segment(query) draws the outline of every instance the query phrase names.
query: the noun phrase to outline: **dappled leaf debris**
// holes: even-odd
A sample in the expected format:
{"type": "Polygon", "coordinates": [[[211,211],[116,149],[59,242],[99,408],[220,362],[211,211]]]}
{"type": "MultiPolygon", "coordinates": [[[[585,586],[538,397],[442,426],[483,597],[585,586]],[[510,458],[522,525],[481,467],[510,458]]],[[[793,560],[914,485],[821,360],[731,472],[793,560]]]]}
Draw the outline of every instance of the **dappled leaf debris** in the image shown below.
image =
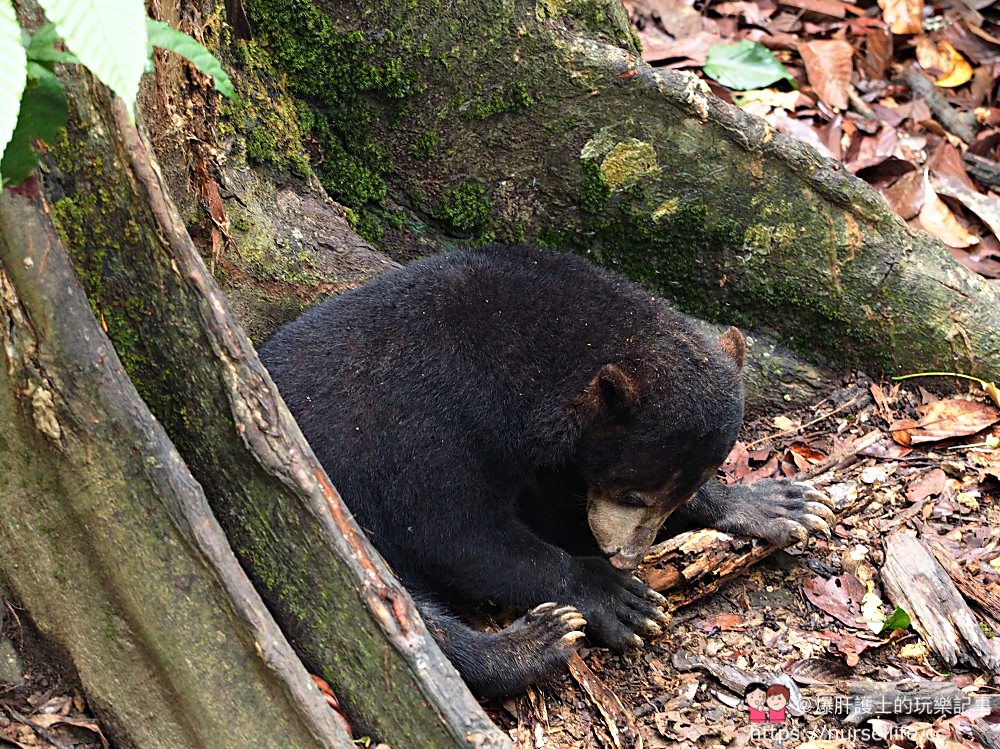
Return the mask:
{"type": "Polygon", "coordinates": [[[940,238],[960,263],[987,278],[1000,281],[1000,143],[1000,5],[984,0],[863,0],[857,3],[835,0],[624,0],[649,62],[655,66],[689,69],[704,76],[716,93],[769,122],[777,131],[807,143],[877,188],[900,218],[940,238]]]}

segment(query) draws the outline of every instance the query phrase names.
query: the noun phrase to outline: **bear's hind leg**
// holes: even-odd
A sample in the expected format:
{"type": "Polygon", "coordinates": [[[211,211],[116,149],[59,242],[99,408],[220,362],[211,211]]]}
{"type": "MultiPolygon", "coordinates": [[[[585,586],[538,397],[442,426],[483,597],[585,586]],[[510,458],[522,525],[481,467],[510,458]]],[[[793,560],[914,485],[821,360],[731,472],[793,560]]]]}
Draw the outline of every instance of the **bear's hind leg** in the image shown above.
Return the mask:
{"type": "Polygon", "coordinates": [[[436,642],[458,671],[476,697],[493,698],[510,696],[524,691],[528,686],[544,679],[564,664],[577,648],[585,621],[576,608],[549,603],[539,605],[504,629],[494,633],[481,632],[470,627],[437,604],[416,598],[417,606],[436,642]]]}

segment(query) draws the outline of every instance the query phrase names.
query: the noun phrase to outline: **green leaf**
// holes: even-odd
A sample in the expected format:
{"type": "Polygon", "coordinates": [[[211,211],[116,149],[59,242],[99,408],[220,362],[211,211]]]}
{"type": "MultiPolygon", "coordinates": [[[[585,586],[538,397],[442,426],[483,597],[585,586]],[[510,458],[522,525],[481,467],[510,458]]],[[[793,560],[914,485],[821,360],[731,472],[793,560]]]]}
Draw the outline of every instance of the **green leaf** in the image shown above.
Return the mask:
{"type": "Polygon", "coordinates": [[[234,101],[237,97],[229,76],[220,63],[207,48],[188,35],[175,29],[164,22],[146,18],[149,45],[169,50],[187,59],[201,72],[212,77],[215,89],[234,101]]]}
{"type": "Polygon", "coordinates": [[[713,45],[709,50],[706,63],[703,68],[704,73],[726,87],[735,90],[745,90],[763,88],[783,79],[789,81],[795,86],[794,80],[790,74],[765,46],[747,39],[731,44],[722,43],[713,45]]]}
{"type": "Polygon", "coordinates": [[[56,62],[77,64],[79,60],[74,54],[64,51],[55,48],[55,43],[59,38],[55,25],[51,23],[47,23],[37,30],[30,40],[27,46],[27,55],[29,60],[40,62],[56,62]]]}
{"type": "Polygon", "coordinates": [[[904,629],[910,627],[911,620],[907,612],[898,605],[885,621],[882,627],[881,632],[899,629],[904,629]]]}
{"type": "Polygon", "coordinates": [[[26,66],[27,82],[21,101],[20,112],[13,135],[0,163],[0,170],[6,184],[16,184],[27,178],[37,165],[37,155],[31,145],[35,140],[53,140],[65,124],[67,119],[66,97],[62,85],[53,73],[38,63],[28,62],[26,66]]]}
{"type": "MultiPolygon", "coordinates": [[[[10,0],[0,0],[0,158],[4,154],[15,130],[26,80],[26,54],[21,41],[21,32],[10,0]]],[[[0,176],[5,171],[0,166],[0,176]]]]}
{"type": "Polygon", "coordinates": [[[133,111],[141,76],[146,64],[146,16],[143,0],[38,0],[68,47],[93,74],[122,98],[129,110],[133,111]]]}

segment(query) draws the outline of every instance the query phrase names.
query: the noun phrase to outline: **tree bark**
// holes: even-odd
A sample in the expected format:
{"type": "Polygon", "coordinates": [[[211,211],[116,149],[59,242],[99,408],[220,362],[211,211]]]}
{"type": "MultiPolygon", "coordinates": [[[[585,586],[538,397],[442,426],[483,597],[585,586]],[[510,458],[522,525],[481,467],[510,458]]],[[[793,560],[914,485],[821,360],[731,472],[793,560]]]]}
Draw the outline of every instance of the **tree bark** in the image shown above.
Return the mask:
{"type": "Polygon", "coordinates": [[[69,655],[93,705],[120,747],[348,747],[352,746],[238,564],[198,485],[126,376],[110,344],[95,321],[49,219],[48,210],[33,178],[19,190],[0,193],[0,421],[5,427],[0,449],[0,575],[43,633],[69,655]]]}
{"type": "MultiPolygon", "coordinates": [[[[203,503],[185,511],[227,537],[243,570],[231,562],[226,574],[236,574],[248,590],[230,590],[233,597],[247,595],[269,619],[266,643],[279,640],[297,678],[306,674],[270,618],[272,614],[303,660],[331,684],[354,729],[396,746],[457,747],[505,747],[510,742],[496,730],[427,633],[409,597],[359,531],[292,420],[224,298],[198,256],[146,142],[131,124],[123,106],[78,68],[60,70],[72,111],[66,138],[52,145],[45,169],[44,194],[27,210],[35,223],[55,220],[103,333],[79,339],[78,357],[106,333],[142,399],[105,406],[150,408],[193,471],[187,478],[203,503]],[[246,570],[271,612],[267,614],[242,572],[246,570]]],[[[128,683],[102,638],[92,642],[54,619],[36,595],[36,582],[14,558],[2,569],[30,612],[57,641],[69,641],[71,661],[82,659],[81,680],[103,718],[127,738],[138,730],[132,723],[143,702],[115,694],[106,684],[128,683]],[[97,674],[88,657],[103,664],[97,674]]],[[[165,554],[168,532],[137,536],[131,547],[116,537],[117,546],[136,557],[135,567],[114,556],[123,573],[108,580],[106,594],[145,600],[146,590],[129,588],[132,576],[144,575],[143,559],[165,554]]],[[[269,730],[293,721],[304,735],[316,730],[273,697],[269,730]]],[[[34,248],[17,233],[21,217],[12,213],[0,222],[12,252],[34,248]]],[[[297,746],[294,729],[285,740],[262,731],[260,740],[233,733],[242,746],[297,746]]],[[[210,707],[220,711],[240,696],[218,680],[205,680],[216,691],[210,707]]],[[[150,665],[142,681],[172,683],[172,659],[150,665]]],[[[185,609],[193,622],[210,622],[224,599],[200,608],[195,600],[185,609]]],[[[334,718],[306,677],[295,686],[320,707],[320,717],[331,726],[334,718]]],[[[129,434],[105,434],[95,427],[87,436],[113,451],[129,434]]],[[[65,322],[65,336],[84,324],[99,325],[85,308],[65,322]]],[[[166,732],[162,740],[173,746],[204,746],[197,731],[184,739],[166,732]]],[[[149,726],[134,739],[137,746],[158,746],[149,726]]],[[[37,291],[38,304],[53,305],[56,285],[37,291]]],[[[14,466],[25,453],[3,446],[0,457],[14,466]]],[[[72,481],[64,467],[48,467],[55,483],[72,481]]],[[[22,22],[38,18],[37,6],[22,5],[22,22]]],[[[27,485],[33,474],[19,467],[11,480],[27,485]]],[[[185,466],[165,435],[159,432],[175,463],[185,466]]],[[[258,675],[244,674],[257,691],[267,688],[258,675]]],[[[42,527],[33,542],[56,543],[42,527]]],[[[181,196],[198,207],[206,204],[204,191],[193,202],[186,190],[181,196]]],[[[92,542],[102,561],[110,558],[97,538],[92,542]]],[[[71,585],[66,605],[85,606],[88,599],[73,600],[71,585]]],[[[3,382],[11,397],[21,394],[13,382],[3,382]]],[[[33,517],[30,503],[23,504],[20,518],[33,517]]],[[[162,604],[149,606],[149,616],[161,616],[162,604]]],[[[48,259],[63,250],[51,239],[48,259]]],[[[52,368],[62,364],[61,351],[53,353],[52,368]]],[[[102,424],[103,412],[94,407],[95,420],[102,424]]],[[[248,699],[248,715],[257,703],[248,699]]]]}
{"type": "Polygon", "coordinates": [[[383,242],[419,248],[435,230],[472,240],[529,238],[582,252],[648,283],[687,310],[745,327],[771,329],[800,351],[824,354],[836,361],[899,373],[937,368],[995,376],[1000,370],[1000,293],[986,281],[958,267],[939,243],[906,227],[871,188],[807,146],[776,133],[763,122],[717,100],[691,75],[653,70],[641,61],[617,0],[565,3],[554,0],[354,3],[341,0],[242,0],[254,37],[248,48],[287,75],[289,91],[311,103],[312,136],[325,150],[317,171],[333,196],[387,228],[383,242]]]}
{"type": "Polygon", "coordinates": [[[62,76],[73,104],[66,142],[56,148],[44,182],[47,193],[56,196],[52,210],[96,314],[109,335],[129,375],[199,481],[241,564],[306,665],[328,681],[355,727],[395,746],[460,747],[501,747],[509,744],[491,723],[427,633],[410,599],[357,528],[295,425],[224,298],[199,257],[166,190],[147,143],[128,122],[123,106],[89,86],[81,75],[62,76]]]}

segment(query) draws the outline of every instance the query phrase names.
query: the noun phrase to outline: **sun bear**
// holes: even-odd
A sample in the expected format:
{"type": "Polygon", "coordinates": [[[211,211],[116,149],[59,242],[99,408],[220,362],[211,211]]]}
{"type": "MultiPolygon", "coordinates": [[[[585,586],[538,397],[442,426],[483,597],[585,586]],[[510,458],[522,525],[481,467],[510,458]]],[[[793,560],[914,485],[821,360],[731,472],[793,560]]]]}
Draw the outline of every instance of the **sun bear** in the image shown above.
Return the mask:
{"type": "Polygon", "coordinates": [[[698,333],[690,321],[646,289],[576,256],[525,246],[492,246],[451,252],[417,261],[323,302],[274,334],[259,354],[311,446],[363,530],[413,595],[432,634],[475,694],[487,697],[515,694],[563,664],[585,633],[592,642],[621,650],[661,632],[663,599],[631,573],[650,547],[665,519],[676,509],[722,530],[755,535],[784,546],[814,531],[828,532],[833,517],[825,496],[803,485],[776,481],[731,489],[712,479],[737,438],[743,415],[743,337],[734,328],[715,342],[698,333]],[[528,611],[508,628],[492,634],[475,630],[458,618],[460,607],[486,604],[528,611]]]}

